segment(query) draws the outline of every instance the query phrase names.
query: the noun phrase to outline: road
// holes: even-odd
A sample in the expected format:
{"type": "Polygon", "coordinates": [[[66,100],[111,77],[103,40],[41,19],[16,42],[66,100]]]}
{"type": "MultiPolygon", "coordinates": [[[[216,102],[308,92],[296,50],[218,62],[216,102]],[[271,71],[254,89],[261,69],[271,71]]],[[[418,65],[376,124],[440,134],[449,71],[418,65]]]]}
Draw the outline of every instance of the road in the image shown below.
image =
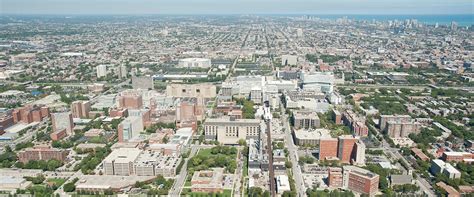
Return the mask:
{"type": "Polygon", "coordinates": [[[265,120],[266,122],[266,126],[267,144],[267,148],[269,163],[269,168],[268,166],[269,172],[270,188],[271,196],[275,197],[276,195],[276,188],[274,172],[273,161],[273,152],[272,148],[271,131],[271,127],[270,129],[271,124],[271,120],[265,120]]]}
{"type": "MultiPolygon", "coordinates": [[[[389,142],[388,144],[384,138],[382,138],[382,146],[384,150],[385,153],[389,153],[390,155],[391,156],[397,160],[401,159],[406,165],[407,163],[408,168],[407,170],[411,171],[417,175],[417,179],[416,181],[417,183],[423,191],[424,193],[430,197],[434,197],[436,196],[431,185],[423,178],[420,177],[420,175],[415,173],[413,168],[403,155],[401,154],[399,149],[390,147],[389,142]]],[[[378,130],[376,128],[369,124],[369,126],[376,130],[378,130]]]]}
{"type": "Polygon", "coordinates": [[[282,111],[281,122],[283,123],[283,127],[285,130],[286,142],[286,146],[288,150],[289,154],[290,161],[291,161],[293,165],[292,166],[293,178],[295,181],[296,191],[298,196],[301,197],[306,196],[306,187],[305,189],[302,173],[298,163],[298,153],[297,155],[298,148],[294,143],[290,128],[289,123],[288,115],[283,112],[283,109],[282,111]]]}
{"type": "MultiPolygon", "coordinates": [[[[430,88],[429,85],[408,85],[398,84],[394,85],[384,84],[334,84],[338,87],[342,87],[359,88],[372,88],[376,89],[378,88],[397,89],[404,88],[416,90],[422,90],[428,88],[430,88]]],[[[438,85],[438,88],[445,89],[452,89],[461,90],[474,91],[474,87],[462,86],[455,86],[451,87],[445,86],[439,87],[438,85]]]]}
{"type": "Polygon", "coordinates": [[[171,196],[180,196],[180,194],[184,185],[185,185],[187,174],[187,164],[188,160],[196,154],[201,147],[196,145],[192,145],[191,147],[191,151],[190,155],[186,158],[182,167],[181,170],[177,176],[174,183],[172,187],[169,191],[168,195],[171,196]]]}

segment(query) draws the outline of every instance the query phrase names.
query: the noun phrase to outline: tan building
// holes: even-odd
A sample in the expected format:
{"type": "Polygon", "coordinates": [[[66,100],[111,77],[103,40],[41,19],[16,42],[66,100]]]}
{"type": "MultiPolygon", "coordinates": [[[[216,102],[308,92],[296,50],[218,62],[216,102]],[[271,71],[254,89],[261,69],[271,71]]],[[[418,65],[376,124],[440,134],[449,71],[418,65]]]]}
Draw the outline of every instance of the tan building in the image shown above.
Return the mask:
{"type": "Polygon", "coordinates": [[[319,128],[320,126],[320,121],[319,117],[317,113],[312,111],[297,111],[294,115],[294,128],[297,129],[303,128],[307,129],[314,128],[319,128]]]}
{"type": "Polygon", "coordinates": [[[226,117],[227,118],[211,119],[206,119],[206,122],[204,123],[205,139],[216,140],[224,144],[237,144],[240,139],[258,138],[260,136],[261,128],[261,121],[256,119],[237,119],[226,117]]]}
{"type": "Polygon", "coordinates": [[[88,118],[90,110],[91,110],[91,105],[89,101],[73,101],[71,105],[71,110],[73,118],[88,118]]]}
{"type": "Polygon", "coordinates": [[[342,169],[340,168],[331,167],[329,168],[328,169],[328,186],[332,188],[339,188],[343,187],[343,176],[342,169]]]}
{"type": "Polygon", "coordinates": [[[217,93],[216,92],[216,86],[211,84],[171,84],[167,86],[166,91],[167,96],[183,98],[181,97],[188,97],[207,98],[212,98],[216,97],[217,93]]]}
{"type": "Polygon", "coordinates": [[[74,125],[72,115],[70,112],[63,112],[59,113],[55,113],[51,114],[51,118],[52,122],[53,132],[60,132],[63,130],[65,130],[67,135],[72,135],[73,133],[73,129],[74,125]]]}

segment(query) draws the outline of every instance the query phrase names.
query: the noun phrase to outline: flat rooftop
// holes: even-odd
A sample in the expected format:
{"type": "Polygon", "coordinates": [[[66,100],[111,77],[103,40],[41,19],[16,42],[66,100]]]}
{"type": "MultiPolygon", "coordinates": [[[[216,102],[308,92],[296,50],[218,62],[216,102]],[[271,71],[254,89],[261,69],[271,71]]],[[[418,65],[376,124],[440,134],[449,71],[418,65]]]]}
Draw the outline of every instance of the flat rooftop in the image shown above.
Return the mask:
{"type": "Polygon", "coordinates": [[[295,130],[295,137],[299,139],[306,139],[310,140],[314,139],[331,138],[330,131],[327,129],[308,129],[310,130],[305,129],[301,129],[299,130],[295,130]]]}
{"type": "Polygon", "coordinates": [[[110,162],[114,161],[119,163],[123,163],[134,162],[140,154],[142,152],[140,149],[136,148],[119,148],[114,150],[102,161],[106,162],[110,162]]]}

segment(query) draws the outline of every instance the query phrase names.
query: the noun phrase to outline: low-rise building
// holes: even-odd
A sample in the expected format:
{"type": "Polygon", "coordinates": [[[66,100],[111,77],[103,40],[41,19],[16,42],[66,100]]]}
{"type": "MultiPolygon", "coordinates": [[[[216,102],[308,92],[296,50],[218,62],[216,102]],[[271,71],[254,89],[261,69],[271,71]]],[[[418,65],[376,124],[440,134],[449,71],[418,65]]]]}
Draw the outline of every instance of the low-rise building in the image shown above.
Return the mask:
{"type": "Polygon", "coordinates": [[[289,179],[287,175],[279,175],[275,177],[276,181],[276,190],[278,194],[282,194],[286,191],[291,191],[290,186],[289,179]]]}
{"type": "Polygon", "coordinates": [[[445,174],[448,178],[452,179],[461,178],[461,172],[460,172],[450,164],[438,159],[434,159],[433,161],[432,159],[430,170],[433,175],[437,175],[437,174],[441,173],[445,174]]]}
{"type": "Polygon", "coordinates": [[[63,150],[54,148],[50,148],[49,147],[45,148],[26,148],[26,149],[19,152],[18,153],[18,157],[19,161],[23,163],[27,163],[28,161],[35,160],[35,161],[40,160],[49,160],[54,159],[62,162],[65,161],[69,152],[67,150],[63,150]]]}
{"type": "Polygon", "coordinates": [[[224,118],[213,119],[215,118],[206,119],[205,123],[203,124],[204,128],[205,138],[211,140],[216,140],[224,144],[237,144],[240,139],[248,139],[252,138],[256,139],[260,136],[261,128],[261,120],[253,119],[236,119],[228,117],[224,118]]]}

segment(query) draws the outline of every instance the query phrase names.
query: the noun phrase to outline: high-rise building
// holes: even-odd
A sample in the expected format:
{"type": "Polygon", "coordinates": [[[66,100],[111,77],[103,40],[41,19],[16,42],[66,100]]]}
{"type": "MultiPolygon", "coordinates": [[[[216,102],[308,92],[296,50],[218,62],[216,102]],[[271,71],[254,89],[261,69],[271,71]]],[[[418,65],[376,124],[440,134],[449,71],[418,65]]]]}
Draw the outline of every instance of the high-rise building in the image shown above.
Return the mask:
{"type": "Polygon", "coordinates": [[[53,127],[53,132],[60,132],[63,130],[65,130],[68,136],[73,134],[73,129],[74,125],[72,115],[70,112],[62,112],[60,113],[55,113],[51,114],[52,125],[53,127]]]}
{"type": "Polygon", "coordinates": [[[359,140],[359,137],[350,135],[345,135],[343,136],[339,136],[338,141],[339,139],[338,148],[338,157],[341,163],[350,163],[355,147],[356,142],[359,140]]]}
{"type": "Polygon", "coordinates": [[[137,109],[141,109],[143,106],[143,102],[142,95],[138,93],[131,91],[127,91],[129,92],[122,92],[120,96],[118,96],[118,104],[119,108],[137,109]]]}
{"type": "Polygon", "coordinates": [[[121,65],[117,67],[117,75],[119,79],[126,78],[127,78],[128,73],[127,71],[127,67],[125,65],[121,65]]]}
{"type": "Polygon", "coordinates": [[[49,116],[49,108],[45,106],[31,105],[26,105],[28,106],[21,107],[13,110],[12,113],[13,121],[14,123],[21,122],[29,124],[30,123],[35,122],[39,122],[44,118],[48,116],[49,116]]]}
{"type": "Polygon", "coordinates": [[[104,77],[107,76],[108,72],[107,74],[107,66],[105,65],[98,65],[96,68],[96,73],[98,78],[104,77]]]}
{"type": "Polygon", "coordinates": [[[73,101],[71,105],[71,110],[73,118],[88,118],[90,110],[91,110],[91,105],[89,101],[73,101]]]}
{"type": "Polygon", "coordinates": [[[365,164],[365,154],[366,148],[365,144],[361,141],[360,140],[355,143],[355,147],[354,149],[352,159],[353,157],[352,163],[354,164],[358,164],[362,165],[365,164]]]}
{"type": "Polygon", "coordinates": [[[118,125],[118,138],[119,142],[126,142],[130,140],[135,137],[139,136],[140,132],[143,132],[143,127],[144,129],[142,118],[140,117],[129,117],[125,119],[118,125]]]}
{"type": "Polygon", "coordinates": [[[319,160],[324,160],[330,158],[337,158],[338,150],[338,139],[336,138],[322,138],[324,139],[320,139],[320,146],[319,160]]]}
{"type": "Polygon", "coordinates": [[[329,168],[328,169],[328,186],[331,188],[339,188],[343,187],[343,176],[342,169],[340,168],[331,167],[329,168]]]}
{"type": "Polygon", "coordinates": [[[344,166],[343,169],[343,188],[347,189],[352,190],[359,193],[366,194],[370,196],[374,196],[378,191],[379,179],[379,175],[376,174],[368,170],[354,166],[344,166]]]}

